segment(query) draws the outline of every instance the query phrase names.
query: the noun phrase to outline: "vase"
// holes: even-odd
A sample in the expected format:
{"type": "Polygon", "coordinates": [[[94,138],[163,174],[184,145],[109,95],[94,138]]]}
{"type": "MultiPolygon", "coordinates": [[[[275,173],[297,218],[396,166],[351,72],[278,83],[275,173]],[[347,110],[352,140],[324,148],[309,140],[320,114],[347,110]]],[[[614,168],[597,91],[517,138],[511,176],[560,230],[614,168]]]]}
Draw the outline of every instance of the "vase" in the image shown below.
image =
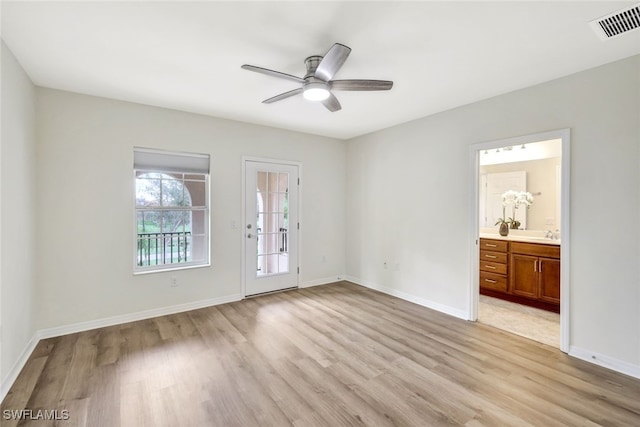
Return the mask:
{"type": "Polygon", "coordinates": [[[499,233],[502,236],[507,236],[509,233],[509,228],[508,223],[504,222],[502,222],[501,224],[500,222],[499,233]]]}
{"type": "Polygon", "coordinates": [[[511,225],[511,229],[519,229],[521,223],[519,221],[515,220],[513,221],[512,221],[511,225]]]}

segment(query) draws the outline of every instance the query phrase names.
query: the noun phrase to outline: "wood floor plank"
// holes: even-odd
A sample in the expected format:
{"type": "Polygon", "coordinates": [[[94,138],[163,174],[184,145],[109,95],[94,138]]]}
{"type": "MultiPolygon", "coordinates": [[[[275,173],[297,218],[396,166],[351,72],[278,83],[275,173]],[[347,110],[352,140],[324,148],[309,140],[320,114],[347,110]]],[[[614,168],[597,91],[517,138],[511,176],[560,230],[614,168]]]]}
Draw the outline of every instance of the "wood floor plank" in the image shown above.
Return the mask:
{"type": "Polygon", "coordinates": [[[262,296],[228,304],[134,322],[40,341],[0,407],[2,411],[68,410],[69,420],[2,419],[2,426],[154,427],[159,426],[434,426],[446,425],[483,426],[640,426],[640,380],[569,357],[558,350],[481,324],[464,321],[345,281],[333,284],[262,296]]]}
{"type": "Polygon", "coordinates": [[[251,343],[247,343],[238,346],[238,357],[240,357],[245,367],[251,374],[262,386],[266,388],[271,398],[291,423],[302,418],[307,414],[313,411],[313,409],[300,394],[297,390],[296,390],[280,376],[271,363],[257,348],[253,347],[251,343]]]}

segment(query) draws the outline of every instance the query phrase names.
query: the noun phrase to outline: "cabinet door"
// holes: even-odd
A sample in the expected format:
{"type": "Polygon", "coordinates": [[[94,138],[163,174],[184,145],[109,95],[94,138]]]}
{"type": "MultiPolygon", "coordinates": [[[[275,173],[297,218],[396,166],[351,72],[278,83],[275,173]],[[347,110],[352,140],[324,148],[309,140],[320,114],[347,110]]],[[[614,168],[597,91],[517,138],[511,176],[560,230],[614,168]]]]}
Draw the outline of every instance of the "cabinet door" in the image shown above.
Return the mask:
{"type": "Polygon", "coordinates": [[[549,302],[556,303],[560,303],[560,259],[540,258],[539,261],[540,287],[540,299],[549,302]]]}
{"type": "Polygon", "coordinates": [[[510,289],[512,294],[533,298],[538,298],[538,274],[537,269],[538,261],[538,257],[518,254],[511,254],[510,272],[511,276],[510,285],[510,289]]]}

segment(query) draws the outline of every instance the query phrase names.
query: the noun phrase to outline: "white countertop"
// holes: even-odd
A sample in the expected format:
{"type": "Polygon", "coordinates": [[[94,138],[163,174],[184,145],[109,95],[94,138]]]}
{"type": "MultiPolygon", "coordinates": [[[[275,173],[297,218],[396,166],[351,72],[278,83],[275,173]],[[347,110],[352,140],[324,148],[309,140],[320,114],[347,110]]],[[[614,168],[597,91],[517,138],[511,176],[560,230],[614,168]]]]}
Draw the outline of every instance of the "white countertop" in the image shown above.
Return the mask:
{"type": "Polygon", "coordinates": [[[485,233],[481,232],[479,235],[480,238],[485,238],[490,239],[510,241],[544,244],[551,245],[561,245],[561,241],[542,237],[527,235],[515,234],[519,231],[516,229],[514,234],[510,234],[507,236],[502,236],[498,233],[485,233]]]}

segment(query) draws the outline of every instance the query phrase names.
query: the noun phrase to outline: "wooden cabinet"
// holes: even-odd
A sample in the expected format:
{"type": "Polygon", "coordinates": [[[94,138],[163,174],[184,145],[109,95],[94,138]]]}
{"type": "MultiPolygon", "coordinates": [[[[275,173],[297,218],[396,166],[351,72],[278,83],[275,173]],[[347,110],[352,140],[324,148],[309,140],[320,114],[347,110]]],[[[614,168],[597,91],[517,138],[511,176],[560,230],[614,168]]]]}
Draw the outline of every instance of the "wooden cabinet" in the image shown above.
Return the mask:
{"type": "Polygon", "coordinates": [[[540,290],[539,297],[541,300],[558,304],[560,303],[560,259],[539,258],[539,263],[540,269],[539,273],[540,277],[539,290],[540,290]]]}
{"type": "Polygon", "coordinates": [[[556,245],[489,239],[481,238],[480,243],[480,290],[482,294],[504,299],[552,311],[559,312],[560,294],[560,247],[556,245]]]}
{"type": "Polygon", "coordinates": [[[511,271],[510,278],[511,290],[513,294],[522,296],[554,304],[560,304],[560,250],[559,246],[518,242],[512,242],[510,249],[510,259],[511,271]]]}
{"type": "Polygon", "coordinates": [[[508,291],[508,242],[504,241],[485,239],[480,239],[480,285],[481,289],[486,289],[504,292],[508,291]]]}

